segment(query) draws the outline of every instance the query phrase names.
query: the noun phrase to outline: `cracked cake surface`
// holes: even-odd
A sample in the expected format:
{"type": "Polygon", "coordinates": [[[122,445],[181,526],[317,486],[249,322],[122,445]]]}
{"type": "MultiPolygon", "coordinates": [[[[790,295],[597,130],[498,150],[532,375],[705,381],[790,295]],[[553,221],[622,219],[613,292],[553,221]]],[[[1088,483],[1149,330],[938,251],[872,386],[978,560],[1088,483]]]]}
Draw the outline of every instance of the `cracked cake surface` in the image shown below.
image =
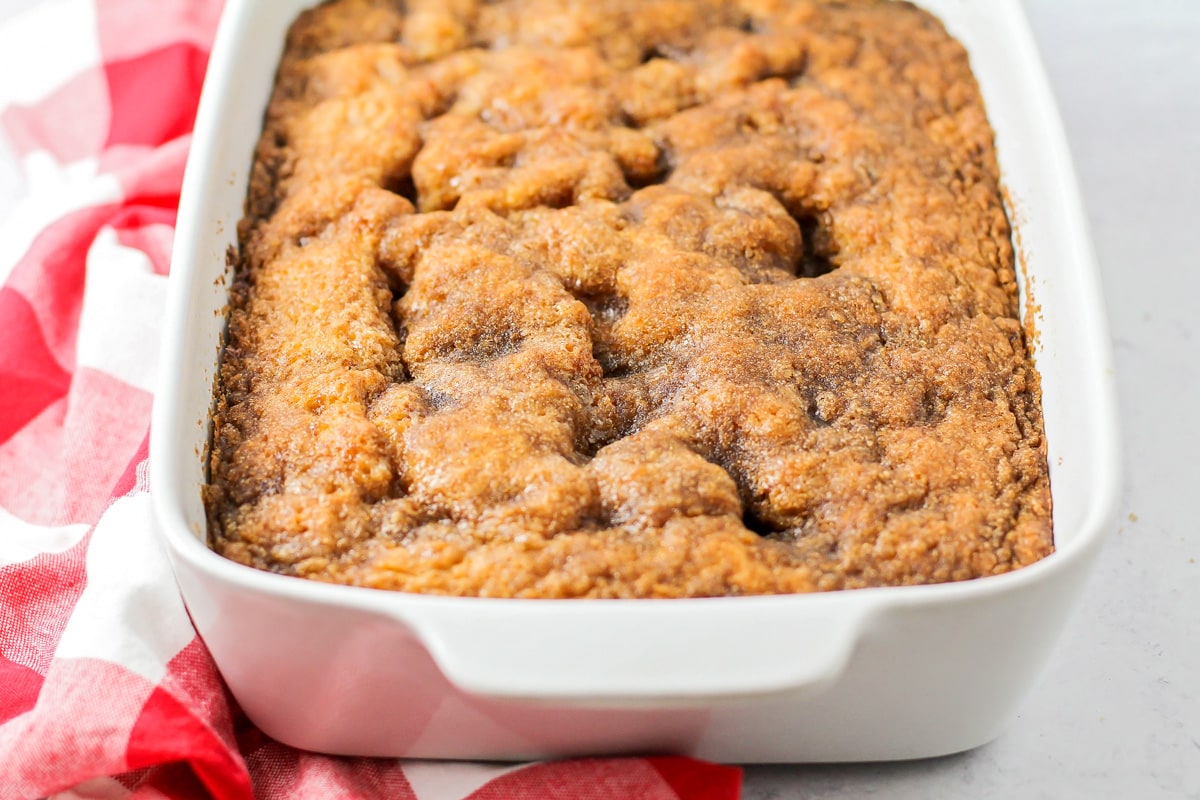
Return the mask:
{"type": "Polygon", "coordinates": [[[411,592],[508,597],[664,597],[783,593],[953,581],[1001,573],[1033,562],[1052,551],[1050,500],[1037,378],[1018,313],[1014,258],[990,129],[965,50],[925,11],[887,0],[409,0],[336,0],[303,13],[290,29],[252,168],[218,383],[206,501],[212,547],[233,560],[286,575],[411,592]]]}

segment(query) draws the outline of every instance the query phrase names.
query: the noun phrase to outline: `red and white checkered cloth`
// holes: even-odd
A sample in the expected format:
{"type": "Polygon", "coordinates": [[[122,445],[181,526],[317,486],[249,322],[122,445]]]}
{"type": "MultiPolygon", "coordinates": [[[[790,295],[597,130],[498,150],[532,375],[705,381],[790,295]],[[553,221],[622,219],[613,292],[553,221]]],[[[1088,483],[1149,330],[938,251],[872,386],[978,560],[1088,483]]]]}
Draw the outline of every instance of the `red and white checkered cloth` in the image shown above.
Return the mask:
{"type": "Polygon", "coordinates": [[[684,758],[601,759],[509,766],[334,758],[297,751],[264,737],[234,707],[205,648],[191,626],[153,529],[144,468],[160,321],[179,186],[219,0],[5,0],[0,5],[0,798],[71,797],[285,797],[508,798],[622,798],[723,800],[738,797],[741,771],[684,758]]]}

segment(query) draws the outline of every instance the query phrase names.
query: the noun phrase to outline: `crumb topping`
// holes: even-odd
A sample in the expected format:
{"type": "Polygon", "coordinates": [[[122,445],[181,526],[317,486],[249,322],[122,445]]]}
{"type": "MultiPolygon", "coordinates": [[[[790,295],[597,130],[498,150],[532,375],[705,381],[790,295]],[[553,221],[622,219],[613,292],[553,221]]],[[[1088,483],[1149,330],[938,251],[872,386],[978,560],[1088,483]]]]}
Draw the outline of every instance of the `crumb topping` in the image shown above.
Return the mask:
{"type": "Polygon", "coordinates": [[[214,549],[244,564],[294,576],[414,592],[511,597],[663,597],[782,593],[963,580],[1023,567],[1052,551],[1050,500],[1037,382],[1018,315],[1014,263],[989,124],[964,50],[932,16],[900,2],[792,0],[336,0],[302,14],[291,29],[254,161],[219,382],[207,502],[214,549]]]}

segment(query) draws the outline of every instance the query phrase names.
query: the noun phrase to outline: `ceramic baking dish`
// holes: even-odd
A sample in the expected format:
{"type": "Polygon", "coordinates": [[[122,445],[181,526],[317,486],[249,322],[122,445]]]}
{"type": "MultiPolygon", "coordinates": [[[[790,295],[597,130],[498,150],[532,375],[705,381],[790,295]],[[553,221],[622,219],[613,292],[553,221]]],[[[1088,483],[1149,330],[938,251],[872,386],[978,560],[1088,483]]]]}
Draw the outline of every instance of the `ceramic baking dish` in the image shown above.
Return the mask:
{"type": "Polygon", "coordinates": [[[208,550],[201,494],[212,389],[226,307],[227,251],[235,242],[252,154],[287,27],[308,0],[228,0],[210,62],[183,190],[175,242],[161,384],[156,397],[151,446],[153,491],[162,534],[192,618],[240,705],[267,734],[294,746],[331,753],[474,759],[519,759],[589,753],[672,751],[737,762],[878,760],[934,756],[976,747],[997,735],[1049,657],[1113,517],[1119,479],[1113,371],[1096,272],[1063,133],[1022,9],[1016,0],[984,3],[953,0],[923,1],[967,45],[996,133],[1003,177],[1018,235],[1024,296],[1036,297],[1037,365],[1042,373],[1057,552],[1016,573],[950,585],[862,590],[817,595],[653,601],[573,601],[442,598],[321,584],[254,571],[208,550]]]}

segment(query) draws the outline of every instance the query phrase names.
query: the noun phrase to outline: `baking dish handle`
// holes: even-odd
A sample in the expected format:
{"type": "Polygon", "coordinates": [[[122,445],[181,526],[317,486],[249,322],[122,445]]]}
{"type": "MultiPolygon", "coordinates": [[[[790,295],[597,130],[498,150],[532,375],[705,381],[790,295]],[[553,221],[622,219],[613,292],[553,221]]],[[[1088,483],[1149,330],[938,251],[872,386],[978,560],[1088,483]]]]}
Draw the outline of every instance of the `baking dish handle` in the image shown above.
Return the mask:
{"type": "Polygon", "coordinates": [[[448,604],[429,613],[406,615],[405,623],[414,630],[449,681],[463,691],[486,697],[588,703],[655,702],[824,689],[843,672],[868,617],[868,606],[844,595],[813,595],[801,597],[642,601],[491,601],[448,604]]]}

